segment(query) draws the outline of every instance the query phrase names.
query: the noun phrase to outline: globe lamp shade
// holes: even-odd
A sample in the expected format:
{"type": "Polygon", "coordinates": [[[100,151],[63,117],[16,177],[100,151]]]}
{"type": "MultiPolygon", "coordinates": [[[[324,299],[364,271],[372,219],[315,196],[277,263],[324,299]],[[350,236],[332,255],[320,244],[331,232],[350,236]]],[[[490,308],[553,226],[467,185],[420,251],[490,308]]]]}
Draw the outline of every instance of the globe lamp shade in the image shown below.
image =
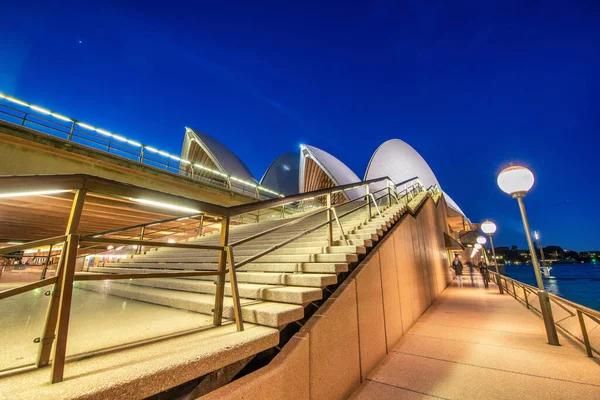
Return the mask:
{"type": "Polygon", "coordinates": [[[477,251],[481,249],[482,246],[480,245],[482,244],[476,243],[474,247],[477,251]]]}
{"type": "Polygon", "coordinates": [[[534,183],[534,174],[528,169],[521,166],[511,166],[501,171],[497,178],[497,182],[500,189],[506,193],[513,195],[518,194],[524,194],[531,189],[534,183]]]}
{"type": "Polygon", "coordinates": [[[487,242],[486,241],[485,237],[481,236],[478,236],[476,240],[478,244],[483,245],[487,242]]]}
{"type": "Polygon", "coordinates": [[[487,220],[481,224],[481,230],[486,234],[491,235],[495,233],[497,228],[495,224],[491,221],[487,220]]]}

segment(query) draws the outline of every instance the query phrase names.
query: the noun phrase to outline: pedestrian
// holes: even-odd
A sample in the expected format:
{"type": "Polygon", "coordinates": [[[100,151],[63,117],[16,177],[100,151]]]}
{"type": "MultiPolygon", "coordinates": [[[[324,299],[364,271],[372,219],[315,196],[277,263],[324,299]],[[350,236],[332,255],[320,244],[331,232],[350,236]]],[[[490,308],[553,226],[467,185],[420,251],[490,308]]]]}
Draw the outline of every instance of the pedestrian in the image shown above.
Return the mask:
{"type": "Polygon", "coordinates": [[[467,266],[469,267],[469,272],[471,280],[472,287],[474,287],[474,265],[471,259],[470,258],[467,262],[467,266]]]}
{"type": "Polygon", "coordinates": [[[463,287],[462,274],[463,266],[459,258],[458,254],[455,254],[455,255],[454,259],[452,263],[452,267],[455,271],[459,287],[463,287]]]}
{"type": "Polygon", "coordinates": [[[483,279],[486,290],[489,286],[489,274],[488,267],[484,261],[484,257],[481,257],[480,261],[478,266],[483,279]]]}

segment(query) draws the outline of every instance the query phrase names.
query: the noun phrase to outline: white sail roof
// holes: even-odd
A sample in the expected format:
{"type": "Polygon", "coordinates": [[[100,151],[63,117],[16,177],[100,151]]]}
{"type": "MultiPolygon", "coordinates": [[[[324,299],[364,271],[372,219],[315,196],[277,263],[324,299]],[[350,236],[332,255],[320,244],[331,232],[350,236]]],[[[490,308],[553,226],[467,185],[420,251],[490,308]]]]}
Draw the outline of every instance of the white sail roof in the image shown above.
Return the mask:
{"type": "Polygon", "coordinates": [[[190,158],[207,157],[214,164],[219,171],[233,177],[257,184],[257,182],[248,168],[230,149],[220,142],[212,137],[199,131],[186,127],[186,132],[183,145],[181,158],[194,162],[199,162],[190,158]],[[198,149],[193,149],[196,145],[200,147],[202,155],[198,155],[198,149]]]}
{"type": "MultiPolygon", "coordinates": [[[[354,172],[342,162],[335,157],[325,151],[309,145],[301,145],[300,172],[300,188],[301,192],[305,192],[305,173],[306,159],[310,158],[322,169],[336,186],[360,182],[360,180],[354,172]]],[[[358,188],[345,190],[346,196],[350,201],[365,195],[364,189],[358,188]]]]}
{"type": "MultiPolygon", "coordinates": [[[[411,146],[407,143],[399,139],[392,139],[385,142],[378,147],[371,158],[364,177],[365,180],[374,179],[387,176],[397,184],[418,176],[422,184],[427,188],[433,185],[441,186],[432,170],[422,156],[411,146]]],[[[449,207],[463,215],[465,215],[455,202],[444,192],[445,197],[449,207]]],[[[385,182],[372,185],[372,191],[376,191],[386,186],[385,182]]]]}

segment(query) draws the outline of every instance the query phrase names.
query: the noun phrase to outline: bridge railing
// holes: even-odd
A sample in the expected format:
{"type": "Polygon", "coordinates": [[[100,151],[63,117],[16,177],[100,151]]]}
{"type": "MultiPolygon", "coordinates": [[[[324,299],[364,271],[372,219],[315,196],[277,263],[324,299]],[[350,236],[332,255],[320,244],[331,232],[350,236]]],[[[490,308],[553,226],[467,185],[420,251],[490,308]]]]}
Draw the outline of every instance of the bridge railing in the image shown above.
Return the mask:
{"type": "Polygon", "coordinates": [[[117,156],[190,179],[236,192],[245,195],[261,199],[277,197],[278,193],[262,186],[233,177],[199,164],[195,164],[187,160],[153,147],[107,131],[76,120],[24,102],[14,98],[0,94],[0,119],[21,126],[58,138],[117,156]]]}
{"type": "MultiPolygon", "coordinates": [[[[588,357],[594,357],[594,354],[600,355],[600,312],[568,300],[556,295],[549,293],[552,310],[556,327],[563,332],[580,343],[585,347],[588,357]]],[[[522,303],[529,309],[541,316],[541,312],[537,288],[506,276],[490,271],[490,277],[493,282],[500,286],[501,285],[506,292],[522,303]]]]}

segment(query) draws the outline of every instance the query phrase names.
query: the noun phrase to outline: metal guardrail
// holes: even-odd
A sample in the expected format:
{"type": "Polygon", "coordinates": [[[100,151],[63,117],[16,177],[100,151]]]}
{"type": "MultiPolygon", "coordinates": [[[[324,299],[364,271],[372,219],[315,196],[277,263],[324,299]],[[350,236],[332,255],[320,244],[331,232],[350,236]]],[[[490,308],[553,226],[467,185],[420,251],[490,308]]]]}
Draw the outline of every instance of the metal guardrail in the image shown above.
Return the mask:
{"type": "Polygon", "coordinates": [[[382,215],[377,202],[385,200],[389,205],[403,201],[407,204],[425,189],[416,177],[396,185],[387,177],[300,194],[232,207],[225,207],[87,175],[75,174],[71,175],[0,177],[0,194],[12,193],[27,194],[32,186],[39,191],[30,193],[40,193],[44,191],[73,191],[74,195],[64,235],[56,237],[33,241],[0,249],[0,255],[38,247],[63,244],[56,270],[56,276],[0,292],[0,300],[38,288],[53,284],[42,336],[38,339],[39,345],[36,367],[48,366],[52,358],[51,383],[63,381],[66,358],[66,348],[74,281],[95,281],[111,279],[139,279],[206,276],[216,276],[216,289],[213,316],[213,326],[222,325],[225,277],[229,272],[233,305],[234,319],[238,330],[244,330],[236,273],[238,268],[325,226],[329,245],[334,245],[333,227],[336,223],[342,239],[347,240],[339,219],[365,208],[367,221],[372,217],[374,207],[377,214],[382,215]],[[165,207],[170,206],[180,211],[189,210],[187,215],[178,218],[188,218],[207,214],[220,218],[221,223],[219,245],[206,245],[187,243],[166,243],[143,239],[143,234],[134,239],[111,238],[106,236],[135,228],[143,229],[152,225],[173,221],[173,218],[84,235],[79,234],[79,226],[87,193],[93,193],[130,199],[150,206],[165,207]],[[75,272],[75,264],[80,251],[98,244],[117,244],[137,246],[206,250],[219,252],[217,270],[211,271],[111,274],[83,274],[75,272]],[[321,197],[325,199],[323,209],[295,219],[238,242],[229,243],[231,217],[321,197]],[[236,264],[234,258],[234,247],[321,213],[327,214],[325,220],[293,237],[236,264]],[[365,187],[365,196],[345,203],[349,204],[362,200],[366,202],[338,216],[331,199],[333,194],[355,187],[365,187]],[[370,193],[370,184],[386,182],[386,188],[370,193]],[[385,192],[378,199],[374,196],[379,192],[385,192]]]}
{"type": "Polygon", "coordinates": [[[220,187],[241,194],[258,198],[280,197],[278,193],[262,186],[233,177],[199,164],[194,163],[158,149],[124,137],[64,116],[0,93],[0,120],[12,123],[35,130],[35,131],[98,150],[171,173],[193,180],[220,187]],[[3,99],[23,109],[1,103],[3,99]],[[208,177],[196,172],[203,172],[215,177],[208,177]]]}
{"type": "MultiPolygon", "coordinates": [[[[551,304],[554,304],[557,308],[552,312],[555,316],[555,326],[570,337],[584,345],[588,357],[594,357],[594,353],[600,356],[600,334],[595,336],[589,335],[593,332],[600,333],[600,312],[568,300],[550,293],[548,293],[551,304]]],[[[489,271],[491,281],[502,287],[505,291],[513,296],[517,300],[526,305],[526,307],[541,315],[542,311],[539,307],[538,289],[532,286],[492,271],[489,271]]]]}

